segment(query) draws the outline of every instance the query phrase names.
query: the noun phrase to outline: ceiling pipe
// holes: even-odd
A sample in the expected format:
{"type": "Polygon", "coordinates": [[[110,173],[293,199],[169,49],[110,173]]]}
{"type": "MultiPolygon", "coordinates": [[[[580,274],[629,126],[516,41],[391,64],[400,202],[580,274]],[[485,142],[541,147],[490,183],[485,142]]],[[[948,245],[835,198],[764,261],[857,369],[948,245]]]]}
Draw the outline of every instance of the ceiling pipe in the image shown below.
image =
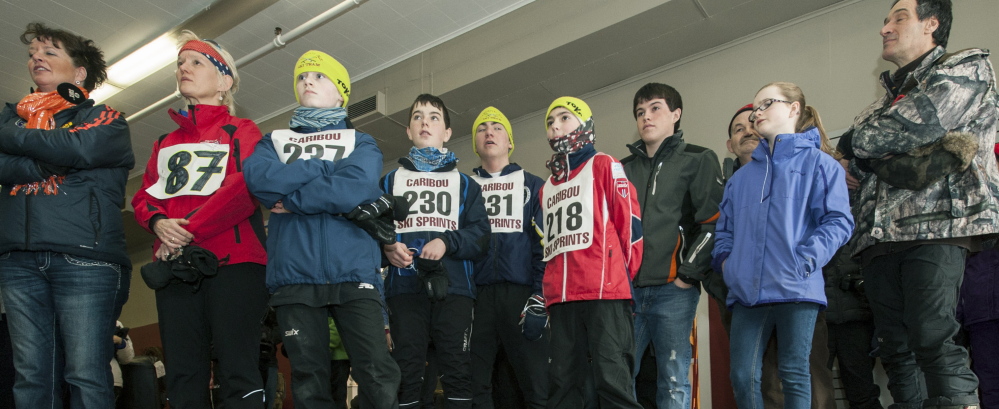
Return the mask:
{"type": "MultiPolygon", "coordinates": [[[[250,63],[274,50],[281,48],[288,43],[365,2],[366,0],[345,0],[335,6],[286,33],[276,35],[273,41],[242,57],[235,62],[236,67],[241,67],[250,63]]],[[[125,119],[130,122],[136,121],[168,105],[181,97],[180,91],[175,92],[131,115],[125,119]]]]}

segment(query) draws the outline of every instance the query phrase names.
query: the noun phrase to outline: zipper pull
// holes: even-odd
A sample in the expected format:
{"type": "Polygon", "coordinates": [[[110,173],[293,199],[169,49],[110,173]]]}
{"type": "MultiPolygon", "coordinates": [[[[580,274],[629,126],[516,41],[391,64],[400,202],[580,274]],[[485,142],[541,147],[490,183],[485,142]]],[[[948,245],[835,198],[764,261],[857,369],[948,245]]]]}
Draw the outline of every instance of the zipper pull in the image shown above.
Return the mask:
{"type": "Polygon", "coordinates": [[[660,171],[661,170],[662,162],[660,162],[657,167],[656,171],[653,177],[653,185],[652,194],[654,195],[656,194],[657,186],[657,178],[660,171]]]}

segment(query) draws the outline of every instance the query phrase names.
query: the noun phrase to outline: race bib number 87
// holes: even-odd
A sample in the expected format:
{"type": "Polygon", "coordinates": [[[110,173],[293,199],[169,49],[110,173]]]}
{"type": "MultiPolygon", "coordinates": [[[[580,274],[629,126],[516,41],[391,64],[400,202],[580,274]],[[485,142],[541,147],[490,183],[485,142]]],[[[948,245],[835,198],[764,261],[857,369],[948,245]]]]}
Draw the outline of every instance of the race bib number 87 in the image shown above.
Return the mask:
{"type": "Polygon", "coordinates": [[[146,190],[151,196],[161,200],[179,196],[189,195],[204,196],[210,195],[219,189],[225,176],[228,163],[229,145],[212,143],[194,143],[173,145],[160,150],[157,157],[158,173],[158,181],[146,190]]]}

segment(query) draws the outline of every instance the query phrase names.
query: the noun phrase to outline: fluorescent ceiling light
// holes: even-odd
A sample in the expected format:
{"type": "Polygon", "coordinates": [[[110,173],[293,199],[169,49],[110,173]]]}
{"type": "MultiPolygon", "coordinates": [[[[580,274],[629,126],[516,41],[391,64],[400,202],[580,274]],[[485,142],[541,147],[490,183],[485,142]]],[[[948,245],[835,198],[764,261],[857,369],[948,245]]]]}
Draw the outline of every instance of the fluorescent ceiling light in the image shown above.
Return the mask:
{"type": "Polygon", "coordinates": [[[108,68],[108,82],[122,89],[130,86],[176,61],[177,57],[177,45],[172,35],[164,34],[155,40],[133,52],[108,68]]]}
{"type": "Polygon", "coordinates": [[[122,91],[123,89],[109,83],[105,83],[100,86],[90,93],[89,97],[94,100],[96,104],[99,104],[106,100],[112,96],[122,91]]]}
{"type": "Polygon", "coordinates": [[[100,103],[165,67],[176,61],[177,51],[176,41],[172,35],[165,34],[133,52],[109,67],[107,71],[108,80],[89,95],[96,103],[100,103]]]}

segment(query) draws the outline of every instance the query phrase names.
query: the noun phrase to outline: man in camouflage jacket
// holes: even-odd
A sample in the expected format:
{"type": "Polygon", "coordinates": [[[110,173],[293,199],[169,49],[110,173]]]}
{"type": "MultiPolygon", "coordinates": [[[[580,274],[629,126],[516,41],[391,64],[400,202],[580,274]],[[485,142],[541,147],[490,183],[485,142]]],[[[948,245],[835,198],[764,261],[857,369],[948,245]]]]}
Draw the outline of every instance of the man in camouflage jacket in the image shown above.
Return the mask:
{"type": "Polygon", "coordinates": [[[855,187],[854,214],[856,225],[854,254],[859,256],[874,317],[882,361],[892,381],[902,387],[891,389],[897,408],[976,408],[978,378],[966,366],[968,352],[951,340],[959,329],[954,314],[967,251],[976,249],[982,237],[999,232],[997,199],[999,178],[992,149],[996,135],[997,107],[994,73],[986,50],[974,49],[944,54],[951,21],[951,0],[896,0],[882,29],[883,45],[882,57],[900,67],[894,74],[881,74],[887,94],[863,111],[839,144],[848,161],[848,183],[855,187]],[[924,373],[926,386],[925,397],[919,385],[917,368],[924,373]]]}

